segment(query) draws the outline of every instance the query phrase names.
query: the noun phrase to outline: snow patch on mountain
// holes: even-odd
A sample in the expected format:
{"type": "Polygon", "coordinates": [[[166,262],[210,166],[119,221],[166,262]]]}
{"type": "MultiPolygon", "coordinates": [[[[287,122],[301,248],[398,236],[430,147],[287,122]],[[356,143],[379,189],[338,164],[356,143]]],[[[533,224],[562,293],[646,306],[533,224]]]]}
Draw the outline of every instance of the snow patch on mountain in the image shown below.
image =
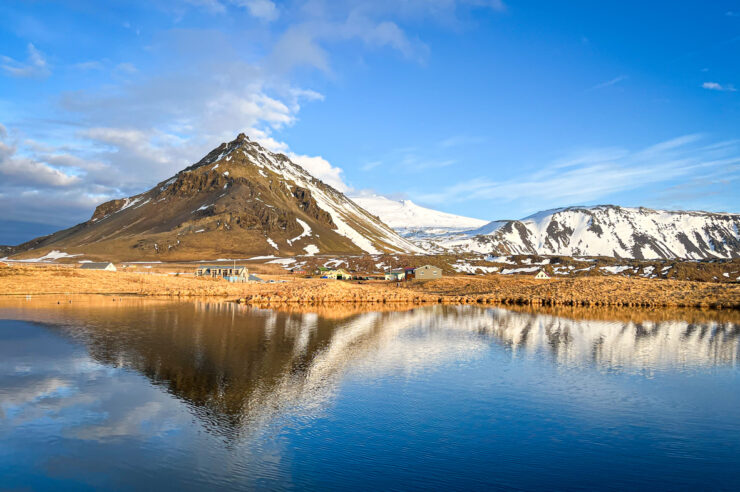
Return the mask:
{"type": "Polygon", "coordinates": [[[379,217],[383,222],[405,235],[418,231],[424,231],[430,234],[475,229],[488,223],[484,220],[456,215],[438,211],[419,206],[410,200],[394,200],[378,195],[358,195],[349,198],[366,210],[379,217]]]}
{"type": "Polygon", "coordinates": [[[423,240],[449,252],[470,252],[494,255],[526,254],[580,256],[601,256],[642,259],[674,258],[693,259],[740,258],[740,214],[658,210],[603,205],[591,207],[570,207],[539,212],[520,220],[494,221],[475,230],[428,237],[423,240]]]}

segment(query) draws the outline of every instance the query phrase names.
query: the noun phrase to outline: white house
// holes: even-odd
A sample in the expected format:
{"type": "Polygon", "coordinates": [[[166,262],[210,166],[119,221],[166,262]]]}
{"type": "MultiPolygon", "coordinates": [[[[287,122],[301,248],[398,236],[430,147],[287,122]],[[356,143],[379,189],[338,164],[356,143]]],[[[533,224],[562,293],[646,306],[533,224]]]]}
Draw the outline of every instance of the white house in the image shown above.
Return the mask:
{"type": "Polygon", "coordinates": [[[89,262],[81,264],[81,269],[92,270],[114,271],[118,271],[117,270],[114,264],[109,262],[89,262]]]}
{"type": "Polygon", "coordinates": [[[550,276],[546,274],[544,270],[540,270],[535,276],[535,279],[548,279],[552,278],[550,276]]]}

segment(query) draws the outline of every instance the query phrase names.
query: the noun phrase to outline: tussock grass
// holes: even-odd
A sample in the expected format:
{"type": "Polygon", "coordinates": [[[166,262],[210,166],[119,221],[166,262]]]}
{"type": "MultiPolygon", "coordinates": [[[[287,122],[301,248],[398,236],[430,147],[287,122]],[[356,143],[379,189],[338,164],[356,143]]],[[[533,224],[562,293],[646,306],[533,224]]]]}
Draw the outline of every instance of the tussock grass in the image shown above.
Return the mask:
{"type": "Polygon", "coordinates": [[[121,271],[113,272],[90,271],[63,265],[16,265],[0,269],[0,295],[81,294],[105,294],[192,297],[227,297],[251,305],[302,304],[312,305],[345,303],[402,304],[450,303],[463,304],[497,304],[531,306],[695,307],[721,309],[740,309],[740,285],[736,284],[618,277],[582,277],[539,281],[530,276],[502,275],[445,277],[435,281],[402,283],[398,288],[395,283],[371,282],[363,283],[289,277],[287,283],[259,284],[232,284],[222,280],[169,275],[164,273],[145,274],[121,271]]]}

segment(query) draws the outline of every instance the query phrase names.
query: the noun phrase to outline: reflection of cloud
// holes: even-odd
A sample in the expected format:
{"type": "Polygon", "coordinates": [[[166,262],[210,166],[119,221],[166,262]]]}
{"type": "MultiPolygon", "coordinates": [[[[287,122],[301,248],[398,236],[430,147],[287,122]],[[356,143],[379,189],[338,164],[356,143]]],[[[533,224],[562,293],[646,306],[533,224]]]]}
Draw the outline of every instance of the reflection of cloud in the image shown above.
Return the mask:
{"type": "Polygon", "coordinates": [[[54,359],[32,366],[30,373],[36,383],[12,387],[19,361],[6,356],[0,364],[0,374],[14,374],[0,381],[6,395],[1,408],[18,424],[54,414],[66,426],[65,433],[79,439],[98,440],[119,436],[153,437],[189,424],[169,395],[182,399],[208,430],[231,441],[256,438],[287,416],[310,420],[323,412],[334,400],[341,382],[347,377],[373,379],[398,376],[405,377],[448,364],[482,357],[491,347],[504,346],[513,357],[545,359],[562,366],[596,367],[629,372],[734,365],[740,353],[740,328],[733,323],[668,321],[614,321],[580,320],[472,306],[432,306],[405,311],[364,312],[335,321],[312,313],[289,313],[253,309],[229,303],[172,303],[150,304],[134,301],[96,306],[70,306],[61,311],[27,310],[28,316],[43,316],[48,323],[56,316],[68,326],[63,332],[84,343],[93,359],[74,353],[59,352],[54,359]],[[119,368],[133,368],[168,393],[142,383],[142,377],[119,368]]]}

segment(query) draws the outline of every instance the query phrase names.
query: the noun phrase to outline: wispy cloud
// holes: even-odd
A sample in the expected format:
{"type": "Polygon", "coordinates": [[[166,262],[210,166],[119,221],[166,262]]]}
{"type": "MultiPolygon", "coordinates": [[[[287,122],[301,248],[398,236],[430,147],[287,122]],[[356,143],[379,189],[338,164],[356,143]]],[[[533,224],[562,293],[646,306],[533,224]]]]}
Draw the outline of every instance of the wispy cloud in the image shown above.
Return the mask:
{"type": "Polygon", "coordinates": [[[616,193],[669,183],[711,175],[734,176],[740,169],[740,144],[736,141],[720,142],[701,146],[701,135],[686,135],[635,151],[619,148],[594,149],[555,161],[532,173],[524,173],[508,180],[496,181],[483,177],[462,181],[437,193],[411,193],[414,199],[423,203],[438,204],[453,202],[480,201],[504,204],[524,201],[536,208],[548,208],[556,204],[564,205],[602,200],[616,193]]]}
{"type": "Polygon", "coordinates": [[[382,165],[384,163],[383,162],[379,160],[375,160],[377,161],[368,162],[362,165],[361,168],[364,171],[370,171],[382,165]]]}
{"type": "Polygon", "coordinates": [[[627,75],[619,75],[619,76],[604,82],[597,84],[593,86],[588,89],[588,91],[601,89],[609,87],[617,84],[629,78],[627,75]]]}
{"type": "Polygon", "coordinates": [[[227,6],[230,5],[237,7],[245,8],[253,17],[267,21],[272,21],[278,18],[279,14],[278,8],[273,1],[269,0],[185,0],[186,3],[203,9],[212,13],[221,14],[227,12],[227,6]]]}
{"type": "Polygon", "coordinates": [[[36,77],[41,78],[49,76],[51,72],[47,63],[46,59],[40,51],[30,42],[27,46],[27,59],[24,61],[19,61],[4,55],[0,57],[1,62],[0,66],[6,74],[15,77],[36,77]]]}
{"type": "Polygon", "coordinates": [[[103,70],[104,66],[102,62],[93,60],[89,61],[79,62],[72,65],[72,68],[83,71],[103,70]]]}
{"type": "Polygon", "coordinates": [[[705,82],[702,84],[702,88],[715,91],[735,92],[736,90],[734,86],[730,84],[723,85],[716,82],[705,82]]]}

